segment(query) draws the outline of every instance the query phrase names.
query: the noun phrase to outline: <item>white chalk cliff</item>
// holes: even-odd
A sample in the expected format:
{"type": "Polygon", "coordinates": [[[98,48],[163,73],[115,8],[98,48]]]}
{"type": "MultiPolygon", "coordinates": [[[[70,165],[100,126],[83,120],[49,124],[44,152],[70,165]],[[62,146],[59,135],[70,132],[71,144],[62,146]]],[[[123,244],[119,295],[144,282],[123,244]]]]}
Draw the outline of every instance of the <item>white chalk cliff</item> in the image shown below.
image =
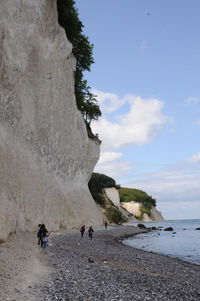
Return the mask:
{"type": "MultiPolygon", "coordinates": [[[[134,201],[129,201],[131,202],[121,202],[121,206],[136,217],[140,216],[141,214],[141,210],[142,204],[134,201]]],[[[147,215],[145,212],[143,215],[142,221],[146,222],[159,221],[163,221],[164,219],[160,211],[157,210],[155,206],[154,205],[150,211],[150,215],[147,215]]]]}
{"type": "Polygon", "coordinates": [[[103,217],[90,195],[87,184],[99,156],[100,148],[98,141],[89,139],[81,113],[77,110],[74,92],[74,83],[75,59],[72,54],[72,45],[67,39],[64,31],[58,24],[56,0],[8,0],[0,2],[0,239],[6,239],[9,233],[16,231],[35,230],[38,223],[45,223],[50,230],[57,230],[61,228],[70,228],[79,226],[81,223],[97,225],[102,223],[103,217]]]}
{"type": "MultiPolygon", "coordinates": [[[[114,205],[118,207],[123,214],[127,217],[128,217],[127,212],[128,212],[135,216],[135,217],[139,217],[141,214],[141,208],[142,204],[137,202],[132,201],[128,202],[121,202],[120,204],[120,199],[119,194],[117,189],[113,187],[109,188],[105,188],[104,190],[108,198],[112,201],[114,205]]],[[[150,210],[150,215],[147,215],[145,212],[143,215],[142,221],[146,222],[157,221],[163,221],[164,219],[161,213],[155,208],[157,207],[152,207],[151,212],[150,210]]],[[[137,222],[138,220],[133,218],[132,216],[132,221],[133,221],[137,222]]]]}
{"type": "Polygon", "coordinates": [[[104,188],[104,190],[107,196],[113,203],[116,207],[120,207],[120,201],[119,194],[117,189],[113,187],[109,188],[104,188]]]}

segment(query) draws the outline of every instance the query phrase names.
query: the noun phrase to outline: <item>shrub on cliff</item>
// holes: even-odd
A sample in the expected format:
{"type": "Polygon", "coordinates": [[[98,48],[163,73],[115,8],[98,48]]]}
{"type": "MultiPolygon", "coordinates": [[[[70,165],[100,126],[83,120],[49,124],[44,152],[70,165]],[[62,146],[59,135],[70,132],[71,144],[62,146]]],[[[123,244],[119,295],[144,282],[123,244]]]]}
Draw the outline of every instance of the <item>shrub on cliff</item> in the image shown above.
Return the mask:
{"type": "Polygon", "coordinates": [[[105,207],[105,201],[103,197],[102,196],[102,189],[111,187],[115,187],[117,186],[115,180],[103,174],[96,173],[92,173],[92,175],[88,184],[89,189],[95,201],[102,206],[105,207]]]}
{"type": "Polygon", "coordinates": [[[130,188],[125,188],[123,187],[119,189],[120,202],[128,202],[132,201],[137,202],[142,204],[141,209],[141,215],[137,218],[142,219],[144,213],[148,214],[149,215],[151,210],[153,206],[156,206],[156,200],[143,191],[141,190],[130,188]]]}
{"type": "Polygon", "coordinates": [[[156,206],[156,200],[150,196],[145,192],[144,191],[132,188],[128,188],[122,187],[119,190],[120,202],[128,202],[133,201],[141,203],[151,204],[152,206],[156,206]]]}
{"type": "Polygon", "coordinates": [[[89,126],[92,120],[97,120],[101,116],[101,112],[99,107],[97,103],[96,96],[90,92],[91,88],[87,85],[87,81],[84,80],[83,71],[90,71],[90,66],[95,62],[92,56],[93,50],[93,44],[89,43],[88,37],[83,34],[83,25],[79,18],[77,9],[75,7],[75,0],[57,0],[58,16],[58,22],[65,30],[68,40],[72,43],[73,47],[72,51],[77,60],[75,76],[75,89],[76,101],[78,109],[82,112],[85,121],[89,126]]]}
{"type": "Polygon", "coordinates": [[[128,221],[127,220],[120,211],[108,198],[104,199],[103,189],[106,188],[110,188],[115,187],[113,188],[119,189],[119,185],[116,185],[116,184],[115,180],[110,177],[103,174],[95,173],[93,173],[88,184],[89,189],[96,203],[100,205],[100,206],[104,208],[104,212],[109,222],[113,223],[120,224],[126,221],[128,221]]]}
{"type": "Polygon", "coordinates": [[[125,218],[117,207],[111,206],[113,207],[106,208],[106,214],[105,214],[109,222],[117,224],[122,224],[122,223],[127,221],[127,219],[125,218]]]}

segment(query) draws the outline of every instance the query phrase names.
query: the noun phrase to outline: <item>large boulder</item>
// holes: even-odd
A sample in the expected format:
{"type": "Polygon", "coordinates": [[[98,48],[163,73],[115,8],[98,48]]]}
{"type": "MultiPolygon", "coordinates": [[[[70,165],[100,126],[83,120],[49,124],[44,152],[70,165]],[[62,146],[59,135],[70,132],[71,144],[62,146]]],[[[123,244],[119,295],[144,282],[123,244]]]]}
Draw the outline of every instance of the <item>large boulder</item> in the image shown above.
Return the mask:
{"type": "Polygon", "coordinates": [[[173,228],[172,227],[168,227],[163,230],[165,231],[173,231],[173,228]]]}

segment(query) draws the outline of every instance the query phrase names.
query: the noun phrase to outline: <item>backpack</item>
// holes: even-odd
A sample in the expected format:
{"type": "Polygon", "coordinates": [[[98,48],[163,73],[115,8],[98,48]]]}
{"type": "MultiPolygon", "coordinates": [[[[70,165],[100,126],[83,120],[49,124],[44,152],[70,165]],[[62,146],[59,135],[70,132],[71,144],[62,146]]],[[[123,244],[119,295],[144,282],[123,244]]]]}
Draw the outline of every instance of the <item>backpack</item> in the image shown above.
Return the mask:
{"type": "Polygon", "coordinates": [[[48,231],[45,229],[47,228],[43,229],[43,231],[41,231],[41,238],[48,236],[48,231]]]}
{"type": "Polygon", "coordinates": [[[83,227],[81,227],[80,230],[81,233],[83,231],[83,227]]]}

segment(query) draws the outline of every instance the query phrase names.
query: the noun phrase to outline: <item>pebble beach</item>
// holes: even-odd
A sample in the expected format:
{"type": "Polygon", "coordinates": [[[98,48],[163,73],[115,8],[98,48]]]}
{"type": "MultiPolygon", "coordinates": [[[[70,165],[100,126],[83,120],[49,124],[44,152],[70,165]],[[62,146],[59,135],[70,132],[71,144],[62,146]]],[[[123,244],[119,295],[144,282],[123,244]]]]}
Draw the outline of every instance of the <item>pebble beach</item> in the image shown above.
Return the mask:
{"type": "Polygon", "coordinates": [[[79,231],[52,237],[46,254],[46,259],[51,268],[51,271],[46,279],[42,284],[38,286],[38,300],[51,301],[59,300],[62,301],[85,301],[89,300],[96,301],[104,300],[109,301],[145,301],[149,300],[154,301],[166,301],[173,300],[182,301],[193,300],[197,301],[200,300],[200,266],[198,265],[150,252],[148,252],[123,245],[122,240],[124,238],[141,232],[142,230],[135,227],[121,226],[119,227],[110,227],[107,229],[95,230],[93,239],[89,240],[87,230],[82,239],[79,231]]]}

